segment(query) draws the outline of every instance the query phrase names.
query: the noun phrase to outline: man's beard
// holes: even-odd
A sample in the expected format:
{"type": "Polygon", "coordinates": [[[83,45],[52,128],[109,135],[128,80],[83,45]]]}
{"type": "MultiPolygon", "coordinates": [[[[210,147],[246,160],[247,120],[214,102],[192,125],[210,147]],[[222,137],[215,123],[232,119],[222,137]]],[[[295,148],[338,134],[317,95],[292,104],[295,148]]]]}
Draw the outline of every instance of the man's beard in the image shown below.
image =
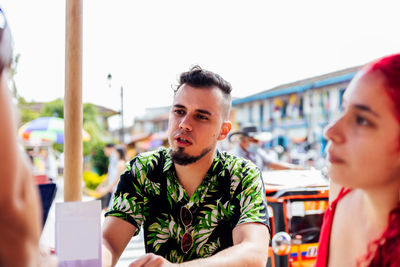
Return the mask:
{"type": "Polygon", "coordinates": [[[192,164],[196,162],[202,158],[208,153],[212,150],[213,146],[213,145],[209,147],[204,149],[198,156],[191,156],[184,152],[184,148],[179,147],[177,151],[171,151],[171,157],[172,161],[176,164],[185,166],[186,165],[192,164]]]}

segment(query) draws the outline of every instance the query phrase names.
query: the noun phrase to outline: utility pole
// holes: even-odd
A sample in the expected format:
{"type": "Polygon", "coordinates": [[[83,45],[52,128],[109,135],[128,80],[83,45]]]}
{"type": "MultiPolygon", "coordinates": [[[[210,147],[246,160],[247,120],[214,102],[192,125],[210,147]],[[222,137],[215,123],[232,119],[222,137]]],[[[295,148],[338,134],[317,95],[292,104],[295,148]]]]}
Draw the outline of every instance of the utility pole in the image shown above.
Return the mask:
{"type": "MultiPolygon", "coordinates": [[[[121,118],[119,133],[119,139],[121,144],[124,144],[124,122],[123,115],[124,111],[123,106],[123,86],[121,86],[120,91],[121,111],[120,109],[120,120],[121,118]]],[[[110,72],[107,76],[108,84],[108,85],[111,90],[112,84],[112,76],[110,72]]]]}
{"type": "Polygon", "coordinates": [[[64,201],[82,201],[82,184],[83,162],[82,158],[83,153],[82,134],[83,115],[82,100],[82,9],[82,0],[66,0],[66,50],[65,57],[66,61],[65,66],[65,104],[64,108],[65,122],[65,139],[64,146],[65,160],[64,177],[65,181],[64,186],[64,201]]]}

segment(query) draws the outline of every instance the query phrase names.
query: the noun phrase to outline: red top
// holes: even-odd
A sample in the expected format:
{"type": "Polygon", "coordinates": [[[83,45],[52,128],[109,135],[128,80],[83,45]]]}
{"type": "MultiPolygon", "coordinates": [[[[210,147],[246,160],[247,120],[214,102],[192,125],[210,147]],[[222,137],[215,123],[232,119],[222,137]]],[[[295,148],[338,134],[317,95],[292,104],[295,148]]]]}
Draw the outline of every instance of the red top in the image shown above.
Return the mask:
{"type": "Polygon", "coordinates": [[[316,262],[314,267],[326,267],[328,262],[329,247],[329,243],[332,223],[337,203],[342,198],[352,190],[348,189],[342,188],[339,194],[335,200],[331,204],[324,214],[323,223],[321,228],[321,232],[319,238],[319,244],[317,258],[316,262]]]}

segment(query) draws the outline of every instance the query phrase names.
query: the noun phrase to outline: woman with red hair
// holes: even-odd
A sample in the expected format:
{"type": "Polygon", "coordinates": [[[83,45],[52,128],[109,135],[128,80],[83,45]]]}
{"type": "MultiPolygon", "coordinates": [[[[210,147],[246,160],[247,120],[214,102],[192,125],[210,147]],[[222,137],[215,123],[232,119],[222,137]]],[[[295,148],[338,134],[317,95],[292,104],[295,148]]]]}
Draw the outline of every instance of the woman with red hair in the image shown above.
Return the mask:
{"type": "Polygon", "coordinates": [[[316,266],[400,266],[400,208],[399,203],[400,181],[400,53],[382,58],[363,67],[350,83],[343,97],[343,113],[340,118],[325,129],[325,135],[329,142],[327,148],[327,154],[330,165],[329,176],[331,180],[330,193],[331,204],[325,215],[320,238],[320,243],[316,266]]]}

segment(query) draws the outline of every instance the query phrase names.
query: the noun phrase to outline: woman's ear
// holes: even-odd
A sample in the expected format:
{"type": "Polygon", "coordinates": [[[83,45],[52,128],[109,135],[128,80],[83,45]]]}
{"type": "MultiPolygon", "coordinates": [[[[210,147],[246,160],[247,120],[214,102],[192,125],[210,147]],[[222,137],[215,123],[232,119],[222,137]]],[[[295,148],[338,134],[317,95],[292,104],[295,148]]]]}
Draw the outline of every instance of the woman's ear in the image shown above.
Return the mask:
{"type": "Polygon", "coordinates": [[[224,121],[223,125],[222,126],[217,140],[224,140],[228,135],[231,129],[232,125],[231,121],[224,121]]]}

